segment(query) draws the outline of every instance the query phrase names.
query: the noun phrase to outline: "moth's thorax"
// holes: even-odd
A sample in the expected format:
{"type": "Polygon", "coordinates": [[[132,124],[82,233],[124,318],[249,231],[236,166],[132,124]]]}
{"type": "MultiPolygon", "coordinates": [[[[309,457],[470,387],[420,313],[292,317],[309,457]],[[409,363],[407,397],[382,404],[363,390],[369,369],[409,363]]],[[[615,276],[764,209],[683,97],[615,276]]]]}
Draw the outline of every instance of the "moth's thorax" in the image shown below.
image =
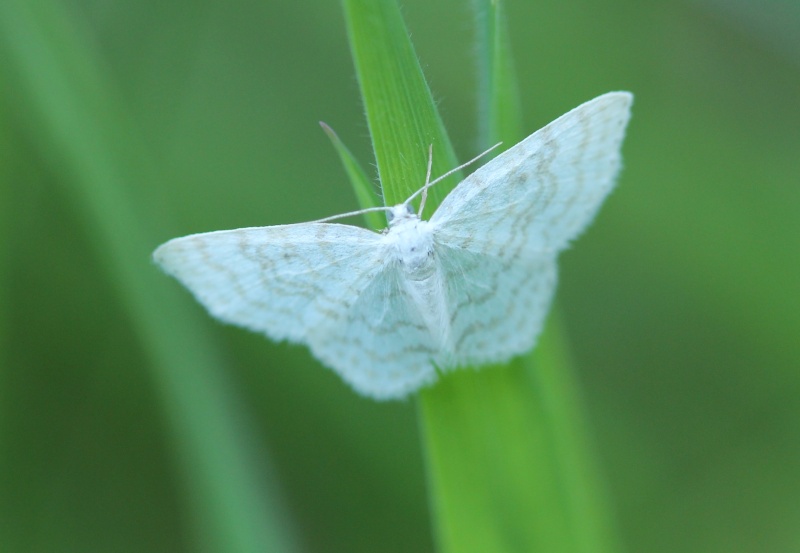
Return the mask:
{"type": "Polygon", "coordinates": [[[414,280],[423,280],[429,278],[435,270],[432,225],[427,221],[423,221],[406,206],[402,204],[392,208],[387,240],[395,250],[397,257],[408,277],[414,280]]]}

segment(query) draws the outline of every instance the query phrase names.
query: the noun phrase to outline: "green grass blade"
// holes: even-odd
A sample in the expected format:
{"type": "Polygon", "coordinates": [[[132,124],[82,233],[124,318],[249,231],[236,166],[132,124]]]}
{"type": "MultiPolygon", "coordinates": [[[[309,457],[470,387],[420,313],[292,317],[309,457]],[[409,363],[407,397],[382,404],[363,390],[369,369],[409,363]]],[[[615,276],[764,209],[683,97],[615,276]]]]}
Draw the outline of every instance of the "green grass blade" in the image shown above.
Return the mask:
{"type": "Polygon", "coordinates": [[[574,552],[605,553],[619,552],[623,550],[617,531],[603,476],[598,469],[598,460],[594,451],[582,402],[579,384],[576,380],[567,342],[558,310],[554,308],[547,327],[533,356],[535,360],[530,375],[535,387],[539,390],[544,409],[549,413],[551,430],[553,438],[552,451],[562,484],[562,492],[565,497],[570,532],[574,539],[574,552]]]}
{"type": "MultiPolygon", "coordinates": [[[[582,460],[576,444],[567,437],[555,435],[571,423],[560,418],[575,414],[566,401],[572,397],[557,377],[562,369],[553,362],[554,376],[544,368],[533,370],[532,356],[516,359],[506,367],[487,367],[479,371],[463,370],[444,376],[437,385],[420,393],[419,410],[429,475],[431,502],[439,547],[442,552],[598,552],[607,550],[602,543],[588,543],[576,532],[577,518],[588,512],[575,513],[574,489],[569,488],[572,471],[565,475],[561,462],[582,460]],[[548,382],[548,375],[558,382],[548,382]]],[[[403,200],[424,181],[426,143],[434,143],[434,176],[457,165],[395,1],[345,0],[349,33],[385,197],[390,205],[403,200]]],[[[485,11],[487,25],[484,58],[485,107],[484,144],[503,138],[510,147],[519,137],[519,106],[507,42],[496,6],[485,11]]],[[[431,203],[432,211],[454,183],[441,187],[431,203]]]]}
{"type": "MultiPolygon", "coordinates": [[[[377,163],[385,205],[395,205],[402,202],[425,183],[429,146],[433,145],[433,176],[443,174],[457,165],[456,157],[434,103],[396,3],[392,0],[345,0],[344,4],[349,37],[377,163]]],[[[425,217],[429,217],[435,208],[458,181],[457,174],[431,189],[425,217]]]]}
{"type": "MultiPolygon", "coordinates": [[[[322,128],[330,139],[340,158],[352,185],[358,201],[363,209],[381,206],[373,183],[358,161],[333,130],[326,123],[321,123],[322,128]]],[[[386,225],[386,216],[377,212],[370,212],[363,214],[369,227],[375,230],[383,229],[386,225]]]]}
{"type": "Polygon", "coordinates": [[[151,361],[154,379],[163,398],[187,492],[187,505],[202,550],[252,552],[292,550],[291,541],[265,475],[264,460],[253,455],[259,447],[246,425],[235,395],[221,371],[221,357],[186,297],[177,295],[175,285],[158,272],[150,260],[151,248],[168,235],[149,214],[143,199],[135,193],[145,184],[164,178],[151,168],[152,159],[140,145],[134,124],[118,104],[107,79],[77,25],[55,2],[16,0],[0,2],[0,48],[11,63],[2,77],[9,80],[21,102],[17,107],[40,140],[41,154],[58,167],[64,189],[87,223],[99,258],[114,284],[151,361]]]}
{"type": "MultiPolygon", "coordinates": [[[[618,551],[620,547],[614,534],[608,503],[589,443],[578,390],[562,326],[559,322],[557,304],[553,309],[548,326],[533,354],[532,379],[552,416],[553,453],[562,478],[567,511],[570,521],[570,532],[575,538],[576,550],[591,552],[618,551]]],[[[523,119],[514,63],[508,34],[503,0],[475,0],[478,28],[478,66],[480,87],[479,120],[482,143],[490,145],[501,141],[510,146],[524,138],[521,125],[523,119]]]]}
{"type": "Polygon", "coordinates": [[[442,552],[512,552],[535,551],[552,552],[571,551],[563,544],[569,537],[558,480],[551,477],[556,470],[548,453],[552,448],[546,414],[542,410],[542,403],[530,379],[527,358],[519,358],[506,367],[485,367],[480,372],[470,371],[444,379],[434,388],[421,392],[420,407],[433,503],[437,517],[438,542],[442,552]]]}

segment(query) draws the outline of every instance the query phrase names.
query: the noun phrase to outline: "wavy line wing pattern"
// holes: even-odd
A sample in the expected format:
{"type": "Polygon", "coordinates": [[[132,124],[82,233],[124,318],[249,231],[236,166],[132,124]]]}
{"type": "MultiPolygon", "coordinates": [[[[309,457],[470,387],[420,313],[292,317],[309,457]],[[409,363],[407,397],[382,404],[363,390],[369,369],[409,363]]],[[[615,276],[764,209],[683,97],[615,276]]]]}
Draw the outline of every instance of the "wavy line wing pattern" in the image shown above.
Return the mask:
{"type": "Polygon", "coordinates": [[[274,339],[307,344],[316,357],[363,394],[380,399],[401,397],[436,379],[436,369],[502,362],[531,349],[540,333],[556,287],[556,256],[589,224],[612,187],[620,165],[620,148],[633,97],[622,92],[605,94],[574,109],[477,170],[450,192],[427,224],[405,209],[396,210],[402,218],[381,234],[344,224],[314,223],[253,228],[198,234],[172,240],[158,248],[153,257],[165,270],[181,281],[216,318],[263,333],[274,339]]]}

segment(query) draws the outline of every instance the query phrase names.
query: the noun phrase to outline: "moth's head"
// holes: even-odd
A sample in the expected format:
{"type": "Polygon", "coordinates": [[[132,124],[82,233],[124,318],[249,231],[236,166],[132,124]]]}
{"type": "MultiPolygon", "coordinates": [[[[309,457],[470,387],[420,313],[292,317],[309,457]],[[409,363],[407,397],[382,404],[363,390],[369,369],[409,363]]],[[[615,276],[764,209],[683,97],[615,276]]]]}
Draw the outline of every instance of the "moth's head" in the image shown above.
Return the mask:
{"type": "Polygon", "coordinates": [[[418,218],[411,205],[407,203],[399,204],[394,206],[387,211],[387,220],[390,227],[394,226],[403,221],[418,218]]]}

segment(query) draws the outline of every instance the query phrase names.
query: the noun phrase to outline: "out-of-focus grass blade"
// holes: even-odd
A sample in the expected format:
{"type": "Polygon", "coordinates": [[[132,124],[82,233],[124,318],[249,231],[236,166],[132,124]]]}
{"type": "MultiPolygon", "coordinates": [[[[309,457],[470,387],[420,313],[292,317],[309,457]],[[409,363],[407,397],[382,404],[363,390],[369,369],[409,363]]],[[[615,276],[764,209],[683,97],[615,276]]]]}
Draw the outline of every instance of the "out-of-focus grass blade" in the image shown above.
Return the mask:
{"type": "MultiPolygon", "coordinates": [[[[551,416],[552,448],[541,452],[554,454],[554,466],[558,467],[567,502],[570,533],[575,539],[576,550],[589,552],[616,551],[620,549],[610,518],[608,502],[603,493],[602,479],[596,469],[596,461],[590,448],[577,385],[575,381],[566,339],[558,314],[558,306],[554,304],[548,325],[532,355],[533,362],[529,366],[532,381],[551,416]]],[[[484,146],[502,142],[509,147],[524,138],[522,127],[523,118],[515,68],[506,23],[504,0],[474,0],[478,24],[478,48],[480,95],[479,129],[484,133],[480,140],[484,146]]]]}
{"type": "MultiPolygon", "coordinates": [[[[329,125],[321,122],[322,128],[330,139],[340,158],[352,185],[358,201],[362,208],[372,208],[380,205],[372,182],[358,161],[329,125]]],[[[364,214],[368,226],[374,230],[378,230],[386,227],[386,217],[377,212],[369,212],[364,214]]]]}
{"type": "Polygon", "coordinates": [[[478,119],[479,146],[484,150],[499,142],[503,142],[505,150],[523,139],[522,126],[522,113],[515,68],[506,27],[504,4],[503,0],[473,0],[476,16],[477,29],[478,95],[478,119]]]}
{"type": "Polygon", "coordinates": [[[62,182],[89,226],[99,258],[113,281],[152,362],[153,372],[172,426],[173,436],[188,494],[187,502],[202,550],[247,552],[290,551],[293,545],[265,473],[264,460],[253,457],[257,440],[242,423],[245,418],[229,385],[220,369],[223,365],[205,326],[190,312],[189,300],[176,294],[174,285],[150,263],[150,252],[159,239],[169,236],[147,212],[142,199],[135,194],[139,179],[159,179],[133,125],[120,106],[75,21],[70,20],[57,2],[6,0],[0,3],[0,47],[11,64],[2,79],[13,85],[37,137],[41,140],[41,153],[64,171],[62,182]]]}
{"type": "Polygon", "coordinates": [[[603,476],[598,469],[598,462],[587,427],[586,417],[581,399],[580,386],[575,377],[571,356],[557,307],[555,306],[549,318],[549,322],[533,354],[533,362],[528,368],[531,380],[538,391],[545,411],[548,415],[552,440],[551,452],[565,498],[569,529],[574,541],[574,548],[568,551],[592,553],[606,553],[619,552],[623,550],[614,519],[603,476]]]}
{"type": "MultiPolygon", "coordinates": [[[[10,230],[11,224],[10,217],[11,213],[10,200],[10,174],[8,154],[8,126],[5,119],[6,113],[6,107],[0,97],[0,471],[5,471],[5,457],[2,453],[7,444],[4,410],[8,402],[4,401],[6,391],[5,370],[8,365],[7,348],[9,317],[8,284],[10,257],[10,230]]],[[[3,549],[3,538],[0,534],[0,551],[3,549]]],[[[4,79],[0,73],[0,80],[4,79]]]]}
{"type": "Polygon", "coordinates": [[[7,310],[4,306],[8,305],[3,296],[7,292],[6,280],[8,273],[10,233],[10,216],[11,212],[10,205],[10,179],[8,137],[8,126],[5,121],[6,111],[2,98],[0,98],[0,351],[8,351],[1,347],[6,334],[7,310]]]}

